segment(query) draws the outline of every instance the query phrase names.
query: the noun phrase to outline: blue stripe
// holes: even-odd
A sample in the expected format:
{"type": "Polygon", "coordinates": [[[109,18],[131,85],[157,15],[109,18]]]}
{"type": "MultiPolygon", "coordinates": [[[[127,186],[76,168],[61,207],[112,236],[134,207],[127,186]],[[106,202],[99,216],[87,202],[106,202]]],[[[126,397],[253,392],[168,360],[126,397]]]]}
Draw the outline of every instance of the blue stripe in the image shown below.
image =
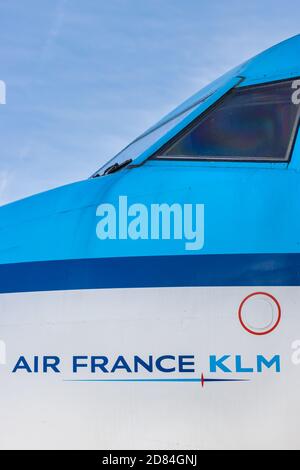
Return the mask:
{"type": "Polygon", "coordinates": [[[300,253],[296,254],[270,254],[194,255],[110,258],[66,260],[10,264],[0,264],[0,293],[93,289],[160,287],[225,286],[300,286],[300,253]]]}

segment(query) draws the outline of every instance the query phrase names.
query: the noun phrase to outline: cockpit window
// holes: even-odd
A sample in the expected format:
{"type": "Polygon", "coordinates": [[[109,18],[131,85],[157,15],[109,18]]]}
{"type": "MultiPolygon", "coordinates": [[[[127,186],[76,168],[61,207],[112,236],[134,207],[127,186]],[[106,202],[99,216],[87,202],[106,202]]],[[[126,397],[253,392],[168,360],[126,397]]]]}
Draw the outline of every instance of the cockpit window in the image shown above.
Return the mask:
{"type": "Polygon", "coordinates": [[[265,162],[269,161],[280,162],[288,161],[299,119],[300,106],[293,98],[295,92],[294,81],[285,81],[283,82],[234,89],[204,115],[201,116],[170,143],[160,150],[155,157],[167,159],[250,161],[258,161],[265,162]]]}

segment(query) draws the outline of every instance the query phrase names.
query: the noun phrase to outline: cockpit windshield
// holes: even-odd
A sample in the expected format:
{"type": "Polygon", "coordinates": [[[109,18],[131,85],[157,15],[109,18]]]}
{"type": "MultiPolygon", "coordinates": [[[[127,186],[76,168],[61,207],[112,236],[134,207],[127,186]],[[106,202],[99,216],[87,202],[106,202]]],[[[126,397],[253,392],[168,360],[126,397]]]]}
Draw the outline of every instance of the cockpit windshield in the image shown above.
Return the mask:
{"type": "Polygon", "coordinates": [[[290,152],[299,121],[300,106],[296,97],[294,80],[286,81],[233,89],[218,105],[212,108],[204,115],[200,117],[171,142],[158,152],[157,158],[172,159],[208,160],[251,161],[266,162],[270,161],[279,162],[289,161],[290,152]]]}

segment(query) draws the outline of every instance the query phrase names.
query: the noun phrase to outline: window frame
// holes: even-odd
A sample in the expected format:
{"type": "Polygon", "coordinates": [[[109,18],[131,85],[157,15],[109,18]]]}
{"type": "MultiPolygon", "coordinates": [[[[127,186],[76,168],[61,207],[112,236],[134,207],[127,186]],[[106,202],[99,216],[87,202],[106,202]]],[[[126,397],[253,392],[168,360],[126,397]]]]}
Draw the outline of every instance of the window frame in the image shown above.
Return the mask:
{"type": "Polygon", "coordinates": [[[268,82],[256,83],[252,85],[243,86],[240,84],[236,85],[215,102],[201,114],[195,118],[192,122],[166,143],[151,156],[147,159],[150,161],[172,161],[195,162],[230,163],[243,164],[247,163],[276,164],[290,164],[298,135],[300,131],[300,104],[291,134],[286,154],[284,159],[264,158],[227,157],[209,156],[208,157],[202,156],[165,156],[160,154],[190,132],[194,128],[208,115],[216,109],[237,89],[241,89],[245,90],[250,89],[257,88],[261,86],[280,84],[287,82],[292,82],[300,79],[300,76],[296,77],[289,77],[285,79],[275,80],[268,82]]]}

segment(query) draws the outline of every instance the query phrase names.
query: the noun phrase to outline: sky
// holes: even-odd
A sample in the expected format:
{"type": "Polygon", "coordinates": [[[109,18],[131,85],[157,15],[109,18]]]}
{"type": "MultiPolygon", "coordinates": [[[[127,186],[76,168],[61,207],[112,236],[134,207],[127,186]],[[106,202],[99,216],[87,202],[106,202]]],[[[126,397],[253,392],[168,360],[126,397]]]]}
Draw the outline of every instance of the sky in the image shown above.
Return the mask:
{"type": "Polygon", "coordinates": [[[0,205],[52,188],[87,178],[132,140],[182,101],[231,68],[278,42],[299,33],[300,0],[275,1],[271,0],[252,0],[248,3],[234,0],[40,0],[0,0],[0,79],[6,83],[6,105],[0,105],[0,205]]]}

